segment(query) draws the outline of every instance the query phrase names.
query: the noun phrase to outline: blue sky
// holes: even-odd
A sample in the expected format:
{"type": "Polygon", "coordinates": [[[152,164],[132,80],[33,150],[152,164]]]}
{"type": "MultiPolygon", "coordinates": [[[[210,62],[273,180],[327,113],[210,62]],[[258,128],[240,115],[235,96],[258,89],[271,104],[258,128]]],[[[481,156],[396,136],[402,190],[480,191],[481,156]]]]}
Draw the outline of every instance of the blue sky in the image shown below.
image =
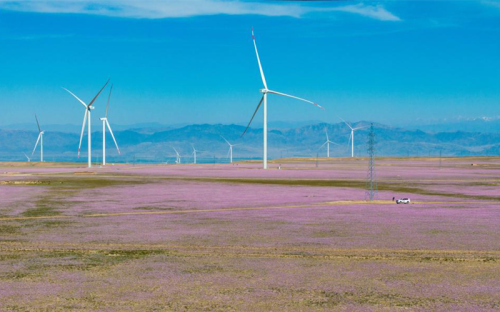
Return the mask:
{"type": "MultiPolygon", "coordinates": [[[[80,124],[84,108],[60,87],[66,87],[86,101],[90,100],[110,76],[114,86],[110,114],[110,123],[125,124],[156,122],[167,124],[186,123],[243,123],[249,120],[261,96],[259,90],[262,86],[250,32],[254,27],[260,55],[269,88],[309,99],[325,107],[324,111],[306,103],[269,95],[269,121],[294,121],[315,120],[338,122],[337,115],[351,121],[368,120],[398,125],[420,121],[462,117],[500,116],[500,1],[366,1],[314,2],[192,0],[158,1],[113,0],[95,1],[37,0],[10,1],[0,0],[0,125],[33,122],[35,111],[44,124],[80,124]]],[[[105,113],[106,90],[95,104],[94,122],[105,113]]]]}

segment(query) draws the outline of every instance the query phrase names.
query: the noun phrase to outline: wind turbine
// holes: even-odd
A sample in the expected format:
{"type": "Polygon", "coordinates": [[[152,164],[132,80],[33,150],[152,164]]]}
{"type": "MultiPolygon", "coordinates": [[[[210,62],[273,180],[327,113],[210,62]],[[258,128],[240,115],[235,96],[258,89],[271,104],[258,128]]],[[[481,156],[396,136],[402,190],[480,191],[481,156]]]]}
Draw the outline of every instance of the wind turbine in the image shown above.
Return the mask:
{"type": "Polygon", "coordinates": [[[95,109],[92,105],[97,98],[110,81],[110,79],[108,79],[108,80],[105,84],[101,89],[91,101],[88,105],[66,88],[62,88],[65,90],[78,100],[85,108],[85,110],[81,133],[79,146],[78,151],[78,159],[80,156],[80,151],[85,125],[88,116],[88,166],[90,169],[91,165],[91,109],[95,109]]]}
{"type": "Polygon", "coordinates": [[[180,155],[176,149],[174,148],[173,148],[176,154],[176,159],[175,163],[178,164],[182,163],[181,162],[181,158],[180,155]]]}
{"type": "Polygon", "coordinates": [[[191,145],[193,149],[193,163],[196,164],[197,162],[197,151],[194,146],[194,145],[191,144],[191,145]]]}
{"type": "Polygon", "coordinates": [[[230,162],[232,165],[233,161],[233,146],[239,145],[237,144],[232,144],[222,136],[220,137],[223,138],[229,146],[229,150],[228,153],[230,158],[230,162]]]}
{"type": "Polygon", "coordinates": [[[111,92],[112,92],[113,84],[110,89],[110,94],[109,92],[108,100],[105,113],[105,117],[99,119],[103,122],[103,161],[102,166],[106,165],[106,143],[105,145],[106,139],[106,125],[109,130],[114,142],[118,152],[118,154],[121,154],[115,138],[112,131],[107,118],[109,108],[111,92]]]}
{"type": "Polygon", "coordinates": [[[325,127],[326,141],[326,142],[321,145],[320,148],[324,146],[325,145],[327,145],[327,158],[331,157],[330,156],[330,143],[332,143],[336,145],[340,145],[334,142],[329,140],[329,136],[328,135],[327,130],[325,127]]]}
{"type": "Polygon", "coordinates": [[[305,99],[290,95],[274,91],[268,89],[264,74],[262,67],[257,49],[254,33],[252,28],[252,37],[254,45],[258,63],[263,84],[264,88],[260,90],[263,95],[251,119],[242,135],[243,136],[245,134],[262,103],[264,103],[263,110],[263,168],[267,170],[267,93],[275,94],[292,98],[310,103],[318,107],[324,109],[316,103],[305,99]]]}
{"type": "Polygon", "coordinates": [[[346,121],[339,117],[351,130],[351,134],[350,135],[349,141],[351,141],[351,157],[354,157],[354,133],[357,129],[358,130],[368,127],[367,126],[363,126],[354,128],[348,123],[346,121]]]}
{"type": "Polygon", "coordinates": [[[39,132],[39,134],[34,148],[31,156],[33,156],[33,155],[35,151],[39,141],[40,141],[40,146],[41,144],[40,151],[41,155],[40,158],[40,162],[43,162],[43,139],[44,131],[41,130],[37,117],[36,113],[35,116],[39,132]]]}
{"type": "Polygon", "coordinates": [[[27,159],[29,163],[31,161],[30,157],[27,157],[29,156],[25,153],[23,153],[27,159]]]}

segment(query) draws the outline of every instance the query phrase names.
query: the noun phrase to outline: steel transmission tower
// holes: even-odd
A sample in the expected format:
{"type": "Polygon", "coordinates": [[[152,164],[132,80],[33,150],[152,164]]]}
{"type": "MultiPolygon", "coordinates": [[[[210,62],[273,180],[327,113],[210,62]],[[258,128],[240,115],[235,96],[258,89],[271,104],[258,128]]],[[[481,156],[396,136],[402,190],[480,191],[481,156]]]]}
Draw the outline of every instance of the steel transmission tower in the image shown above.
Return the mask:
{"type": "Polygon", "coordinates": [[[367,181],[368,185],[367,196],[371,202],[375,198],[377,191],[377,184],[375,174],[374,162],[375,152],[375,137],[373,124],[372,122],[369,129],[368,140],[368,148],[369,164],[368,177],[367,181]]]}

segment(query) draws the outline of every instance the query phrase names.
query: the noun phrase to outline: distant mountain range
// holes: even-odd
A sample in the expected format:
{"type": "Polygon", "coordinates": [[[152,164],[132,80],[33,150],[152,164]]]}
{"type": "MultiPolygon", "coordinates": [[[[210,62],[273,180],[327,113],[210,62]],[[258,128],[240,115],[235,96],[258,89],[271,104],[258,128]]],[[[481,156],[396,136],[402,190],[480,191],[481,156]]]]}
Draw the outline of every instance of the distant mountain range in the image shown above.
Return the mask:
{"type": "MultiPolygon", "coordinates": [[[[162,162],[173,161],[175,154],[173,146],[183,155],[183,162],[192,162],[192,144],[198,151],[198,161],[203,162],[227,162],[228,146],[222,138],[222,135],[233,144],[239,144],[234,147],[234,159],[256,159],[261,157],[262,149],[262,128],[252,128],[241,138],[245,127],[240,125],[202,124],[174,127],[150,124],[123,130],[115,130],[115,135],[123,155],[118,155],[109,136],[107,140],[107,153],[109,162],[162,162]]],[[[437,156],[441,153],[444,156],[500,155],[500,132],[490,133],[457,131],[453,132],[430,132],[392,127],[386,125],[375,123],[376,147],[376,154],[380,156],[437,156]]],[[[343,123],[328,124],[323,122],[294,128],[271,128],[268,134],[269,150],[269,158],[312,156],[326,156],[326,146],[320,147],[326,140],[325,131],[328,131],[330,139],[339,145],[330,145],[330,156],[350,156],[349,137],[350,129],[343,123]]],[[[36,131],[0,129],[0,160],[26,160],[23,153],[30,155],[38,134],[36,131]]],[[[71,132],[46,131],[44,138],[44,152],[46,161],[78,161],[77,156],[79,133],[71,132]]],[[[366,156],[368,129],[363,129],[355,132],[355,156],[366,156]]],[[[99,161],[102,153],[102,132],[92,132],[92,145],[94,161],[99,161]]],[[[82,145],[82,161],[86,161],[87,141],[85,136],[82,145]]],[[[353,127],[369,126],[370,122],[362,121],[353,124],[353,127]]],[[[33,160],[39,159],[39,149],[34,153],[33,160]]]]}
{"type": "Polygon", "coordinates": [[[437,132],[463,131],[470,132],[495,133],[500,132],[500,117],[479,117],[475,118],[455,118],[437,122],[418,122],[410,126],[405,124],[405,128],[412,129],[419,129],[424,131],[437,132]]]}

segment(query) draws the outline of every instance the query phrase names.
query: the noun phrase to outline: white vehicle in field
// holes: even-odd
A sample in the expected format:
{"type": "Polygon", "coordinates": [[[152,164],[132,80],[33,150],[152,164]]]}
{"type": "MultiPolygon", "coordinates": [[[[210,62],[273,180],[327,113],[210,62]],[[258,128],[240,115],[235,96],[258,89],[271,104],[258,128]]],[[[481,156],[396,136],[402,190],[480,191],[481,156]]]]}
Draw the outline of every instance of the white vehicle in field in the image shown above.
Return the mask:
{"type": "Polygon", "coordinates": [[[396,202],[398,204],[410,204],[411,202],[409,198],[400,198],[402,199],[397,199],[396,202]]]}

